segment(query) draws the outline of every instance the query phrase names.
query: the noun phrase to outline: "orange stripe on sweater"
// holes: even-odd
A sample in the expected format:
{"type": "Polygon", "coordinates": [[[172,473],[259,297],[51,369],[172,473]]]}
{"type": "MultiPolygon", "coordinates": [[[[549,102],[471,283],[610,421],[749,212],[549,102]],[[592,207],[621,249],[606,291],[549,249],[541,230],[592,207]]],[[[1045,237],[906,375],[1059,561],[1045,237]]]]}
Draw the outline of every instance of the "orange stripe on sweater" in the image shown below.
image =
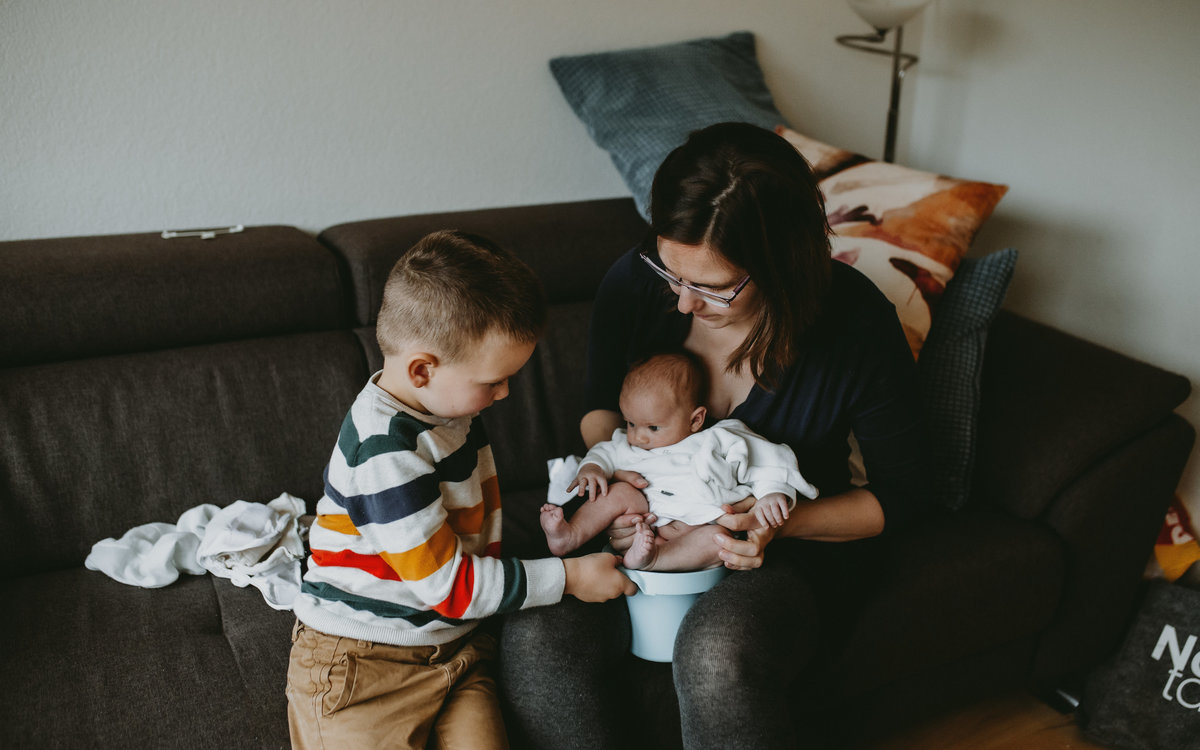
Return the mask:
{"type": "Polygon", "coordinates": [[[447,509],[447,522],[454,531],[459,534],[478,534],[482,529],[486,517],[501,506],[498,478],[494,476],[481,482],[482,501],[469,508],[447,509]]]}

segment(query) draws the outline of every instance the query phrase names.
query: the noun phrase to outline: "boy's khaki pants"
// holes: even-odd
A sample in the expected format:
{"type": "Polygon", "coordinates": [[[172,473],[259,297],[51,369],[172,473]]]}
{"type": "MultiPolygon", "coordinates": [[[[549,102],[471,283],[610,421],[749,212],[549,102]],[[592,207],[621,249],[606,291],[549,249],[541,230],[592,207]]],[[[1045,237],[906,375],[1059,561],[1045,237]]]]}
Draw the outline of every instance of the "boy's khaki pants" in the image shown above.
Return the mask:
{"type": "Polygon", "coordinates": [[[401,647],[337,637],[316,631],[296,621],[287,679],[288,715],[293,748],[341,750],[356,748],[399,748],[460,750],[508,749],[495,682],[489,670],[497,649],[493,637],[477,631],[442,646],[401,647]]]}

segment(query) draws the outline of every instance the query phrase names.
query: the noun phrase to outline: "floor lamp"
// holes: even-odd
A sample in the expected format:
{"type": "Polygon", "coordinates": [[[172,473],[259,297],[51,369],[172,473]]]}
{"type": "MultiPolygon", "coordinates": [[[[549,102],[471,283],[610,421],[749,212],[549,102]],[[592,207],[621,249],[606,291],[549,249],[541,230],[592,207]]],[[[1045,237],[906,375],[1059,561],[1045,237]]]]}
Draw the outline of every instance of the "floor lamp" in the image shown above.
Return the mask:
{"type": "Polygon", "coordinates": [[[919,13],[931,0],[846,0],[851,8],[862,18],[875,29],[875,33],[868,35],[843,35],[836,38],[838,43],[854,49],[887,56],[892,59],[892,80],[883,158],[887,162],[893,162],[900,99],[901,83],[906,71],[918,62],[917,56],[902,51],[903,24],[919,13]],[[894,30],[894,45],[889,51],[884,45],[888,32],[894,30]]]}

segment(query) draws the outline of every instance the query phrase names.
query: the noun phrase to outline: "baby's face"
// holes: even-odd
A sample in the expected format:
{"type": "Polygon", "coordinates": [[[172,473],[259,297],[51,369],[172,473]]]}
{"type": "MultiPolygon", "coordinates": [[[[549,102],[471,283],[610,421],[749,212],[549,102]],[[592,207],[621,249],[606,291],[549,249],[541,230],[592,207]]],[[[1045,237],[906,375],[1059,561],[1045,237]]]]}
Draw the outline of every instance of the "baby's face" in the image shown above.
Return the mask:
{"type": "Polygon", "coordinates": [[[638,389],[631,392],[623,392],[620,399],[620,407],[626,423],[628,441],[631,445],[648,450],[678,443],[703,425],[703,415],[695,419],[696,410],[690,408],[667,389],[638,389]]]}

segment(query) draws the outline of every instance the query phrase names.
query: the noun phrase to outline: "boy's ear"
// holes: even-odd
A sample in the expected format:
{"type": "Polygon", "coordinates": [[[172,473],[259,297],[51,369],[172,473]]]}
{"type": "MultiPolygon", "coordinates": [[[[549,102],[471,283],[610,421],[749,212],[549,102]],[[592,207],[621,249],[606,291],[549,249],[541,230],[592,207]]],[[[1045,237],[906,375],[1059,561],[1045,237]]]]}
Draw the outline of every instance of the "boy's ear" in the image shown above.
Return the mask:
{"type": "Polygon", "coordinates": [[[434,354],[420,352],[410,355],[407,362],[406,373],[410,382],[414,388],[422,388],[428,384],[438,364],[438,358],[434,354]]]}
{"type": "Polygon", "coordinates": [[[700,406],[692,413],[690,425],[691,432],[697,432],[702,428],[706,417],[706,407],[700,406]]]}

